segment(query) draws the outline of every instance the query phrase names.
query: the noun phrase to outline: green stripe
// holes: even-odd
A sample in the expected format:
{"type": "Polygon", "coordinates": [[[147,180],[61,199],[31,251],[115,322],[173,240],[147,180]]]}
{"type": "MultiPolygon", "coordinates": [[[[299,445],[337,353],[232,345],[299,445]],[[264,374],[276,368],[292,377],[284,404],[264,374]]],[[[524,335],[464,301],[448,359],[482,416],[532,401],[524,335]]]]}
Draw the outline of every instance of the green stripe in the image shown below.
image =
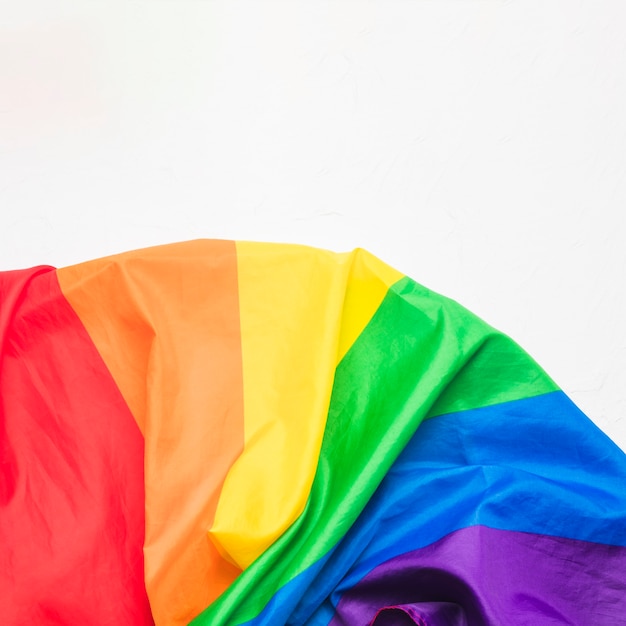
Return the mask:
{"type": "Polygon", "coordinates": [[[487,338],[478,348],[465,365],[448,384],[429,412],[427,418],[445,414],[486,407],[492,405],[531,397],[558,390],[558,386],[541,370],[534,360],[515,343],[504,335],[495,335],[487,338]]]}
{"type": "Polygon", "coordinates": [[[297,521],[229,587],[223,595],[191,623],[195,625],[241,624],[257,616],[276,591],[320,558],[343,537],[360,513],[390,467],[424,418],[452,410],[464,402],[469,407],[538,394],[555,388],[554,384],[512,341],[501,335],[453,301],[437,295],[405,277],[391,288],[374,316],[337,368],[326,427],[316,474],[306,508],[297,521]],[[523,382],[519,391],[509,389],[521,371],[523,382]],[[468,394],[468,402],[455,397],[459,392],[468,394]],[[490,373],[483,376],[485,366],[490,373]]]}
{"type": "Polygon", "coordinates": [[[463,352],[464,366],[459,370],[451,369],[441,374],[447,382],[426,417],[429,418],[450,413],[481,408],[492,405],[535,396],[558,390],[558,386],[522,348],[507,336],[494,330],[456,302],[434,294],[410,281],[401,281],[394,286],[397,293],[417,307],[423,306],[423,295],[428,294],[441,300],[446,309],[452,332],[458,337],[459,349],[463,352]],[[469,349],[463,336],[469,327],[479,324],[483,327],[485,335],[469,349]]]}

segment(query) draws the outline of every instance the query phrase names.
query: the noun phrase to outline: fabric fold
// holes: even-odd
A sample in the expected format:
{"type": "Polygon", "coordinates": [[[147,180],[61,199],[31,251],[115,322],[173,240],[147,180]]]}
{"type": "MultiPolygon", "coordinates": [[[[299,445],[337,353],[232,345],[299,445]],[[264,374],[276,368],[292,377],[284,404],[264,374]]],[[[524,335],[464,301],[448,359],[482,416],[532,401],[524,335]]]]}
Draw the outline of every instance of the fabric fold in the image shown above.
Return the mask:
{"type": "Polygon", "coordinates": [[[0,273],[0,585],[0,614],[7,625],[60,623],[178,626],[351,626],[399,624],[438,626],[557,624],[615,626],[626,612],[626,456],[586,418],[523,348],[452,300],[425,288],[361,249],[341,255],[304,246],[212,240],[201,240],[123,253],[57,270],[47,267],[0,273]]]}

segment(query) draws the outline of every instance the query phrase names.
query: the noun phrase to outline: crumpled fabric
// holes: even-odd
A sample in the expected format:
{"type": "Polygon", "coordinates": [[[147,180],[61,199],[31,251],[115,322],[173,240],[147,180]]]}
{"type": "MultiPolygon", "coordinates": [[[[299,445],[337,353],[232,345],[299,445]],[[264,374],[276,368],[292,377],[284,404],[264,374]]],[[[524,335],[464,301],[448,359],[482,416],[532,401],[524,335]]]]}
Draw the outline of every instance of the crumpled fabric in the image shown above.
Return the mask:
{"type": "Polygon", "coordinates": [[[515,342],[452,301],[429,290],[361,249],[342,255],[297,245],[200,240],[125,253],[60,269],[41,267],[0,273],[0,612],[3,624],[195,625],[448,626],[554,624],[615,626],[626,616],[626,456],[576,407],[541,368],[515,342]]]}

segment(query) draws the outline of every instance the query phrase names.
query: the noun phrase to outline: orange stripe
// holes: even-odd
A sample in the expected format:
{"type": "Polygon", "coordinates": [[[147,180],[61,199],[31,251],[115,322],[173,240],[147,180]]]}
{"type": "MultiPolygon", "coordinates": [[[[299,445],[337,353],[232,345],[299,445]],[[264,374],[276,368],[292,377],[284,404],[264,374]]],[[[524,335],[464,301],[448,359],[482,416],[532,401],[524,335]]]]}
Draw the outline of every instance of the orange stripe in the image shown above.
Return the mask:
{"type": "Polygon", "coordinates": [[[234,580],[240,570],[223,560],[207,536],[226,474],[243,448],[243,392],[236,250],[233,242],[205,240],[148,249],[110,257],[59,270],[58,275],[63,292],[82,321],[103,358],[145,436],[146,523],[145,558],[146,585],[156,624],[185,624],[206,607],[234,580]]]}

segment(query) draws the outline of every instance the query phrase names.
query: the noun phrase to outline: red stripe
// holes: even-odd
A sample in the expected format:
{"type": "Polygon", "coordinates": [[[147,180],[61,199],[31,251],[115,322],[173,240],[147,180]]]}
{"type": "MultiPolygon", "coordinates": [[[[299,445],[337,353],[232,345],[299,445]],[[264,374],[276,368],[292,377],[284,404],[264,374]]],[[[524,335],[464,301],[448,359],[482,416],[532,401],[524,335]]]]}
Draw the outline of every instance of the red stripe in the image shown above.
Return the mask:
{"type": "Polygon", "coordinates": [[[25,271],[0,273],[0,545],[0,614],[4,624],[146,625],[153,624],[143,579],[144,495],[143,472],[143,436],[83,326],[59,290],[56,273],[47,267],[25,271]]]}

